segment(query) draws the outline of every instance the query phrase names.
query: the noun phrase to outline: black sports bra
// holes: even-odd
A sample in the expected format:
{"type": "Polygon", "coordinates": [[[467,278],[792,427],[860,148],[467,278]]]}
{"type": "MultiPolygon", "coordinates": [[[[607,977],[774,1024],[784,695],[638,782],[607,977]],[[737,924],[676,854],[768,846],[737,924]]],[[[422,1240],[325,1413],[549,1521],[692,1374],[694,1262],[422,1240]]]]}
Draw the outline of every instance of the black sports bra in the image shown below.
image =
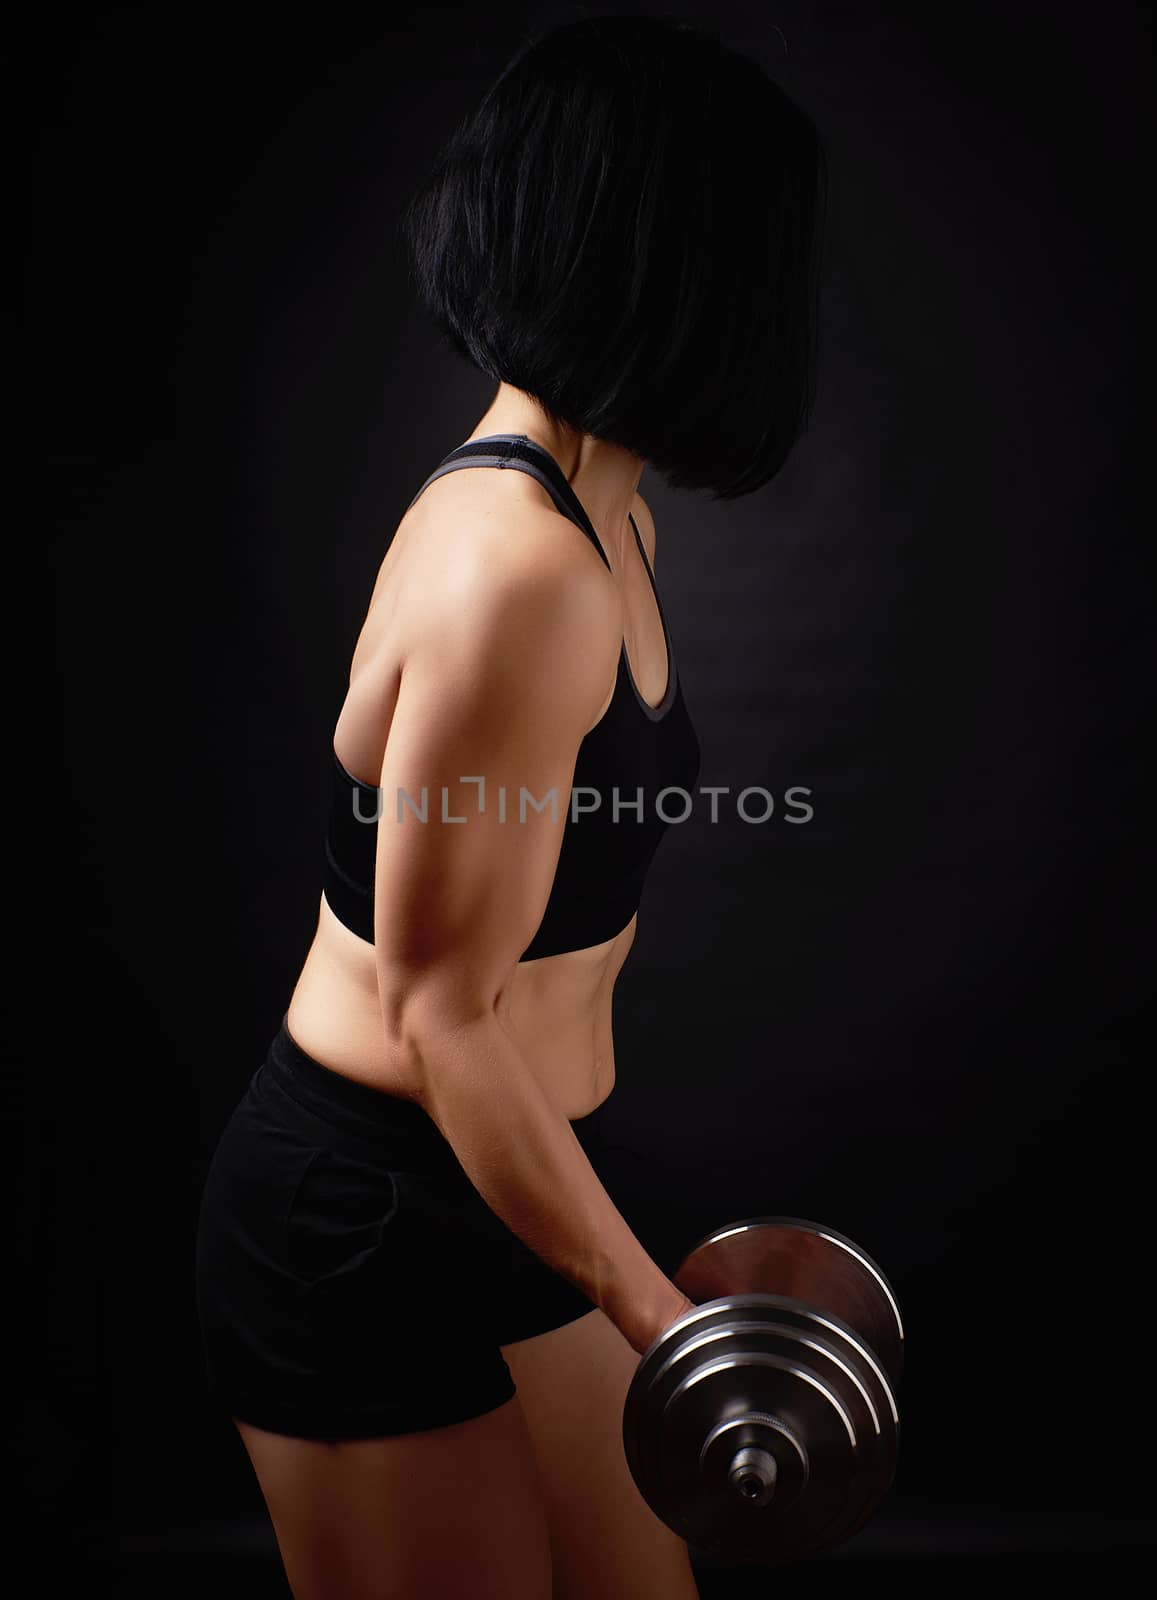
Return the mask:
{"type": "MultiPolygon", "coordinates": [[[[700,766],[700,746],[683,699],[666,618],[634,517],[630,519],[661,619],[668,660],[668,685],[659,706],[653,708],[642,698],[632,677],[623,640],[613,696],[602,718],[581,740],[566,809],[562,843],[550,895],[540,925],[520,961],[591,947],[612,939],[626,927],[639,908],[646,873],[668,824],[687,816],[700,766]]],[[[393,822],[395,812],[376,787],[351,776],[331,749],[333,785],[323,872],[323,891],[330,908],[343,924],[371,944],[374,939],[374,886],[378,813],[393,822]]],[[[512,467],[529,473],[549,492],[558,510],[578,525],[610,566],[589,518],[556,460],[541,446],[524,435],[495,435],[471,441],[451,451],[422,485],[411,504],[444,472],[477,466],[512,467]]]]}

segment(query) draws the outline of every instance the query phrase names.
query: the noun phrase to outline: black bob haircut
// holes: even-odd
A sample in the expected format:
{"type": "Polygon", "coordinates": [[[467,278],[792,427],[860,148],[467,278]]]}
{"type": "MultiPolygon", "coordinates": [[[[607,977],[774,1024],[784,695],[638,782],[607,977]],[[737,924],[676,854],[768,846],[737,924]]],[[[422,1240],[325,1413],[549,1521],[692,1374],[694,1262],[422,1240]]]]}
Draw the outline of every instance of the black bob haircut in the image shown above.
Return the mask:
{"type": "Polygon", "coordinates": [[[654,17],[592,15],[530,37],[451,136],[428,178],[406,206],[400,223],[420,301],[452,349],[487,374],[527,392],[551,420],[620,445],[652,464],[674,488],[708,490],[715,499],[733,499],[759,489],[777,473],[809,419],[814,396],[818,279],[827,196],[827,162],[813,122],[757,64],[697,25],[654,17]]]}

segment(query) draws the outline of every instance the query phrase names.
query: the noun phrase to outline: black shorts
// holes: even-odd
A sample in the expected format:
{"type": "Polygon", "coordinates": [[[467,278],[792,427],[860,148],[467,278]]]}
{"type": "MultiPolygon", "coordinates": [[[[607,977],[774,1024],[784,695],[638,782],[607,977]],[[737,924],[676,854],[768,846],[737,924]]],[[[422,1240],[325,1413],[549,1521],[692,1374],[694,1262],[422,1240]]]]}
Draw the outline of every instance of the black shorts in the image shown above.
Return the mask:
{"type": "MultiPolygon", "coordinates": [[[[335,1073],[302,1050],[283,1024],[217,1143],[202,1192],[196,1247],[196,1299],[209,1393],[231,1415],[273,1432],[318,1439],[365,1438],[429,1429],[476,1417],[506,1402],[517,1391],[500,1347],[561,1326],[593,1310],[593,1303],[517,1238],[480,1197],[435,1123],[420,1106],[335,1073]]],[[[603,1107],[570,1124],[595,1165],[603,1107]]]]}

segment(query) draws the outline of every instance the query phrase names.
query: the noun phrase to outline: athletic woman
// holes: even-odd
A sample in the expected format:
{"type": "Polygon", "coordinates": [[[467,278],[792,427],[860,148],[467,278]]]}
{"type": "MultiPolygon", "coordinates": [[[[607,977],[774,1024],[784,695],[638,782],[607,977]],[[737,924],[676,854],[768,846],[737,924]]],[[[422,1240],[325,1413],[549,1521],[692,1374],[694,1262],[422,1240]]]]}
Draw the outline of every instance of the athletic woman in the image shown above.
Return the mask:
{"type": "Polygon", "coordinates": [[[488,410],[422,480],[393,532],[368,603],[328,758],[333,786],[316,931],[277,1035],[222,1134],[204,1187],[196,1284],[209,1385],[248,1449],[296,1599],[691,1600],[697,1593],[687,1547],[643,1503],[626,1466],[621,1435],[624,1396],[641,1354],[690,1304],[649,1255],[597,1177],[599,1111],[616,1081],[611,995],[634,939],[643,884],[668,822],[694,793],[701,758],[655,577],[655,526],[638,486],[647,463],[677,486],[731,499],[764,485],[782,465],[809,409],[824,158],[812,123],[754,63],[694,26],[652,19],[591,17],[528,41],[456,133],[403,219],[417,290],[445,339],[498,384],[488,410]]]}

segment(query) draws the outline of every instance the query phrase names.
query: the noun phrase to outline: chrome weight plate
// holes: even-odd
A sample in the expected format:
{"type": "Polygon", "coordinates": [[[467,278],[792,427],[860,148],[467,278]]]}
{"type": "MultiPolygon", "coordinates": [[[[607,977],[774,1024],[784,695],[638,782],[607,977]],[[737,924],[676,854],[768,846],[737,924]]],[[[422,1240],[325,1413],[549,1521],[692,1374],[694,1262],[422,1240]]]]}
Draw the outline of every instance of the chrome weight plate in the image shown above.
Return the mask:
{"type": "Polygon", "coordinates": [[[861,1247],[832,1228],[795,1218],[767,1217],[750,1219],[715,1230],[688,1253],[672,1280],[695,1303],[724,1296],[760,1292],[778,1293],[831,1312],[857,1331],[881,1363],[895,1389],[902,1377],[904,1332],[896,1296],[878,1266],[861,1247]]]}

